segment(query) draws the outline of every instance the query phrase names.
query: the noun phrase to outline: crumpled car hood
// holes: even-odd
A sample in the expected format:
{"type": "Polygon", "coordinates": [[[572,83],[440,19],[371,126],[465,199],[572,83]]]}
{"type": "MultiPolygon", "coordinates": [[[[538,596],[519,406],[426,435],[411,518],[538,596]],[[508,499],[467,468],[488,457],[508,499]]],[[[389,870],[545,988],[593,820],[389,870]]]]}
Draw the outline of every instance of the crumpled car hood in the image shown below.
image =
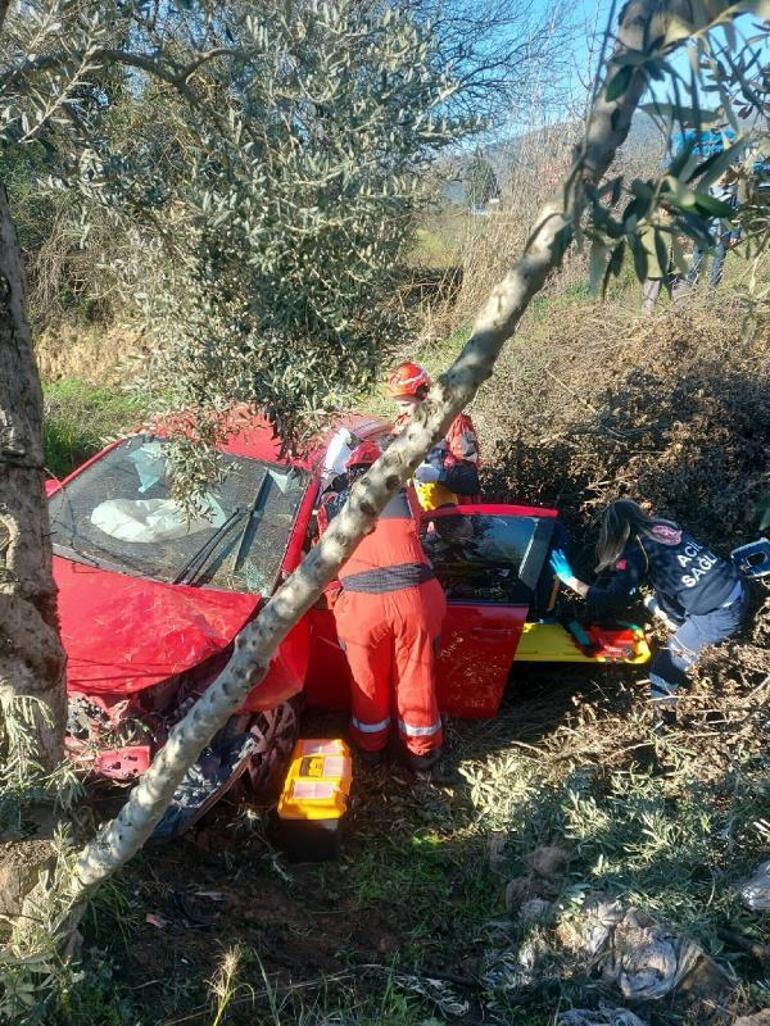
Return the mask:
{"type": "Polygon", "coordinates": [[[59,591],[59,610],[62,638],[68,658],[67,681],[69,690],[91,693],[110,693],[127,694],[147,688],[191,668],[225,648],[255,612],[261,601],[260,596],[165,584],[96,568],[54,556],[54,575],[59,591]]]}

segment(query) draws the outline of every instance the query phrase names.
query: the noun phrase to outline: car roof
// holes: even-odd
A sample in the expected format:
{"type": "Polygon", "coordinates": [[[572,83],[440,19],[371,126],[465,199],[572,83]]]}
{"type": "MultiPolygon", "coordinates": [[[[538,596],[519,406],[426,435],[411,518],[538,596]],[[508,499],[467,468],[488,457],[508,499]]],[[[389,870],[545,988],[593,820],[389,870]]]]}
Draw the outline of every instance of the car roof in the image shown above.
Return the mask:
{"type": "Polygon", "coordinates": [[[312,469],[323,457],[333,434],[342,427],[350,431],[360,439],[380,434],[391,430],[391,424],[382,418],[356,413],[349,413],[335,418],[332,427],[320,436],[312,440],[301,455],[293,456],[282,455],[280,439],[274,432],[271,424],[264,415],[238,411],[234,418],[228,418],[228,430],[235,426],[243,425],[216,446],[219,450],[232,455],[312,469]]]}
{"type": "MultiPolygon", "coordinates": [[[[293,455],[282,454],[280,437],[266,416],[243,404],[239,404],[220,416],[220,425],[223,437],[216,445],[217,450],[232,455],[311,470],[323,458],[333,435],[343,427],[355,435],[357,440],[392,432],[392,423],[380,417],[354,412],[336,415],[332,420],[330,427],[309,440],[299,454],[293,455]]],[[[174,414],[155,420],[151,431],[161,438],[176,433],[193,437],[196,415],[191,411],[174,414]]]]}

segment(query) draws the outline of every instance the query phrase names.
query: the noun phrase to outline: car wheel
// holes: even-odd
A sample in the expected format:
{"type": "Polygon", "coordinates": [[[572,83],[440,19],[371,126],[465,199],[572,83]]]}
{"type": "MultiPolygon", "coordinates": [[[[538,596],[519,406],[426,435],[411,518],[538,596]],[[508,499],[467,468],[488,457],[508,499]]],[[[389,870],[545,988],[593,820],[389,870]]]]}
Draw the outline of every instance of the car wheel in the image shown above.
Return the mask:
{"type": "Polygon", "coordinates": [[[249,729],[257,744],[251,755],[247,769],[247,776],[252,790],[259,799],[267,800],[275,798],[279,792],[291,754],[299,734],[299,715],[302,701],[299,696],[270,709],[253,716],[249,729]]]}

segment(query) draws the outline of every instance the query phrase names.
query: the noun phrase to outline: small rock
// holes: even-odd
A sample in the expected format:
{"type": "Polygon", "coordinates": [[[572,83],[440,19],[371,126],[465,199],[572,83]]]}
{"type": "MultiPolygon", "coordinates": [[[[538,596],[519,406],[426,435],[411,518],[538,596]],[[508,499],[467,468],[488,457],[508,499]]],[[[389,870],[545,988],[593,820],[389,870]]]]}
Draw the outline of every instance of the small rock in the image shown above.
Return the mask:
{"type": "Polygon", "coordinates": [[[560,875],[569,862],[571,857],[570,853],[564,849],[555,846],[543,846],[534,850],[528,858],[528,863],[535,874],[545,878],[552,878],[560,875]]]}
{"type": "Polygon", "coordinates": [[[508,883],[505,890],[505,904],[507,912],[512,912],[518,909],[526,902],[537,896],[537,890],[531,876],[513,878],[508,883]]]}

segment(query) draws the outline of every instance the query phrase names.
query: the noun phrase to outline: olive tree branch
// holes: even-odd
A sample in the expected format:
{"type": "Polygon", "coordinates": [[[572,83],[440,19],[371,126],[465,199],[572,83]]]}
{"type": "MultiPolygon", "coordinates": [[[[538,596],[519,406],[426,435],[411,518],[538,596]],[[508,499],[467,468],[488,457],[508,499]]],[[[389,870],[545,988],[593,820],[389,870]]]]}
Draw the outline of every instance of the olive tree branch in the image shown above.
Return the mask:
{"type": "MultiPolygon", "coordinates": [[[[150,55],[115,48],[97,47],[82,51],[60,51],[41,55],[14,66],[0,76],[0,93],[35,74],[65,68],[76,60],[87,60],[92,64],[117,64],[143,70],[180,90],[188,100],[193,96],[186,88],[190,77],[203,65],[221,57],[247,57],[246,51],[239,48],[216,47],[199,54],[188,63],[180,67],[166,58],[167,67],[163,61],[150,55]]],[[[0,28],[4,14],[2,3],[8,6],[7,0],[0,0],[0,28]]]]}

